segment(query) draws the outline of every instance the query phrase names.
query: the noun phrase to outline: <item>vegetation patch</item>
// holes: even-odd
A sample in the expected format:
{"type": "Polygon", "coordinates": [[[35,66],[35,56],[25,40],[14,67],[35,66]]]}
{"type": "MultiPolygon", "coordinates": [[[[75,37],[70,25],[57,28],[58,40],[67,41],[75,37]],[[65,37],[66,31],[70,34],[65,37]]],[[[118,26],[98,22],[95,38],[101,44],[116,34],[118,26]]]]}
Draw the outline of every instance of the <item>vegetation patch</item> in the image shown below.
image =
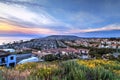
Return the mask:
{"type": "Polygon", "coordinates": [[[1,73],[0,79],[3,80],[119,80],[120,78],[120,63],[117,61],[103,60],[99,59],[95,60],[78,60],[78,59],[76,60],[60,61],[49,62],[33,63],[27,63],[19,65],[18,64],[15,68],[9,69],[2,67],[0,67],[0,75],[1,73]]]}

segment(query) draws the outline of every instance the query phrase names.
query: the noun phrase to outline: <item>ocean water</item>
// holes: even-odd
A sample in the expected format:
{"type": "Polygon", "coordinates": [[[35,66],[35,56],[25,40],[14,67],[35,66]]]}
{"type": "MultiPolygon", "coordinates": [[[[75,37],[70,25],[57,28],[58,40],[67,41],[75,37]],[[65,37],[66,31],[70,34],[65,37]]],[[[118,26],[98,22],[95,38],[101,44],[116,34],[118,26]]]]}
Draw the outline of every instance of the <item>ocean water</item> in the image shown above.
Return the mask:
{"type": "Polygon", "coordinates": [[[0,45],[2,45],[4,43],[11,43],[9,42],[13,43],[15,41],[20,41],[21,40],[26,41],[31,39],[33,38],[25,37],[0,37],[0,45]]]}

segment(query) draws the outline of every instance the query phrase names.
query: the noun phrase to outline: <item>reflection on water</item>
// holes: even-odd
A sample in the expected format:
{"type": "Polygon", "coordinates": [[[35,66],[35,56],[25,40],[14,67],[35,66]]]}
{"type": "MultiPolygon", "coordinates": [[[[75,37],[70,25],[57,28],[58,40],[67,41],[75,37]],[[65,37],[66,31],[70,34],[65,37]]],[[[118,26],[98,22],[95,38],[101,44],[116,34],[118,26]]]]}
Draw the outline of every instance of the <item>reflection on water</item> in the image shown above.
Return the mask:
{"type": "Polygon", "coordinates": [[[32,39],[33,38],[25,37],[0,37],[0,45],[4,44],[2,43],[7,43],[17,41],[24,40],[24,41],[32,39]]]}

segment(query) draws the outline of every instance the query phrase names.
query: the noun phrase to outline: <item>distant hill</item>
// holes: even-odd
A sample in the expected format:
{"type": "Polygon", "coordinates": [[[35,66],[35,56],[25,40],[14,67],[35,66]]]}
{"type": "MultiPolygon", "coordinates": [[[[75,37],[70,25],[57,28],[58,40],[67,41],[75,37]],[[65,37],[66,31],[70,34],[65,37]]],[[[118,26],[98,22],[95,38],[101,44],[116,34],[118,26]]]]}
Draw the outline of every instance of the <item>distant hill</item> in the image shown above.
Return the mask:
{"type": "Polygon", "coordinates": [[[72,35],[50,35],[52,36],[48,36],[43,39],[54,40],[71,40],[80,39],[80,37],[72,35]]]}

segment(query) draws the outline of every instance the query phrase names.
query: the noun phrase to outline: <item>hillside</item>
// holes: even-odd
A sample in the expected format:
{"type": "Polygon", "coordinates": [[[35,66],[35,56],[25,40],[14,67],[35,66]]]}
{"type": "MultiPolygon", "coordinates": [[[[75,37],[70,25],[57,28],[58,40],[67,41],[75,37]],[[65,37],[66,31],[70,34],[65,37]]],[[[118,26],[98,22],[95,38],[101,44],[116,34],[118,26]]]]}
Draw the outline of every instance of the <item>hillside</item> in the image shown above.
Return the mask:
{"type": "Polygon", "coordinates": [[[7,48],[22,49],[24,47],[28,48],[39,49],[52,49],[50,48],[54,49],[60,47],[66,47],[66,45],[62,42],[59,40],[70,40],[77,39],[80,37],[74,36],[61,36],[55,35],[57,36],[50,36],[43,38],[33,39],[28,41],[18,42],[10,43],[0,46],[0,48],[7,48]]]}
{"type": "Polygon", "coordinates": [[[72,35],[50,35],[52,36],[48,36],[43,39],[47,39],[52,40],[50,39],[55,40],[71,40],[80,39],[80,37],[72,35]]]}

